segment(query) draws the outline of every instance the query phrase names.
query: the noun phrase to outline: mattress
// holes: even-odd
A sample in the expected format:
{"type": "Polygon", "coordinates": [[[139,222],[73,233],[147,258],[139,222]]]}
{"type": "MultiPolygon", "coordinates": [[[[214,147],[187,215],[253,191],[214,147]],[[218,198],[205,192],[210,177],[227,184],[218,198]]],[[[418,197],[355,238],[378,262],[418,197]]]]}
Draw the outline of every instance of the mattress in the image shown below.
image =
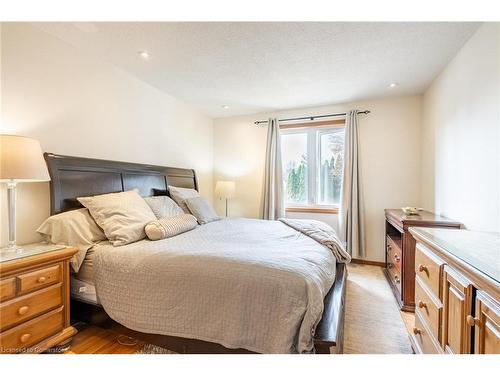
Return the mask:
{"type": "Polygon", "coordinates": [[[72,298],[78,299],[88,303],[99,304],[96,292],[94,277],[94,273],[93,260],[95,253],[93,249],[89,249],[78,273],[72,273],[70,283],[71,287],[70,289],[72,298]]]}
{"type": "Polygon", "coordinates": [[[71,276],[70,285],[71,297],[78,300],[88,303],[100,305],[99,301],[97,297],[96,290],[94,285],[84,281],[79,280],[73,275],[71,276]]]}

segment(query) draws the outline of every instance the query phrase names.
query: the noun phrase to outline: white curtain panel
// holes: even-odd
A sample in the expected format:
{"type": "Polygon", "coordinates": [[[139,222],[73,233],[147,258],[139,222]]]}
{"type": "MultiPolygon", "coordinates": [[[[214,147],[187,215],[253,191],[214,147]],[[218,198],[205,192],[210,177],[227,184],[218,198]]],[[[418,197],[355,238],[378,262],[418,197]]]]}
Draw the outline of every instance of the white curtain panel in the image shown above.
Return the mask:
{"type": "Polygon", "coordinates": [[[285,216],[283,189],[282,166],[281,155],[280,132],[277,118],[270,118],[268,122],[267,144],[266,151],[265,171],[264,182],[263,211],[263,219],[274,220],[285,216]]]}
{"type": "Polygon", "coordinates": [[[347,242],[347,250],[353,258],[364,258],[366,253],[364,217],[364,209],[361,179],[361,173],[359,163],[358,118],[358,110],[351,110],[346,117],[344,159],[344,163],[343,182],[341,192],[341,202],[339,216],[339,229],[341,238],[347,242]]]}

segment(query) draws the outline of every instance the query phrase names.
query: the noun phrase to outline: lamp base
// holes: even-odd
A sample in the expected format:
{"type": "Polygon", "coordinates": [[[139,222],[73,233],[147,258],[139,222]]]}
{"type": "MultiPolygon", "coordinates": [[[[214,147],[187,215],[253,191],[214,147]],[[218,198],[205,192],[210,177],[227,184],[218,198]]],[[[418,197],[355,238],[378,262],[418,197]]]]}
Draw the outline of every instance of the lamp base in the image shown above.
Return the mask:
{"type": "Polygon", "coordinates": [[[18,244],[12,243],[14,244],[9,244],[5,247],[0,248],[0,251],[2,251],[2,253],[11,253],[20,254],[24,253],[25,249],[24,248],[17,245],[18,244]]]}

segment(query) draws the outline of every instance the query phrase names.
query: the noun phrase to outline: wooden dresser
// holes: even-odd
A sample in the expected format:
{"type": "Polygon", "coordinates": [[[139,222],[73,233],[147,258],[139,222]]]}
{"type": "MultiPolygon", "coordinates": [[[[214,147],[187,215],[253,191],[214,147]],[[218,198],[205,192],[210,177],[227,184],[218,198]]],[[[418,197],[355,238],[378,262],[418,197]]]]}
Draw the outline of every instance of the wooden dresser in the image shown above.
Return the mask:
{"type": "Polygon", "coordinates": [[[462,230],[429,229],[425,228],[411,228],[410,232],[417,241],[416,252],[416,285],[415,296],[417,303],[415,314],[415,325],[411,339],[415,352],[439,354],[444,353],[455,354],[500,354],[500,234],[462,230]]]}
{"type": "Polygon", "coordinates": [[[405,215],[401,209],[385,209],[385,237],[386,259],[384,272],[388,280],[398,304],[403,311],[415,311],[415,241],[409,231],[409,227],[430,227],[453,228],[461,228],[462,224],[427,211],[420,211],[419,215],[405,215]]]}
{"type": "Polygon", "coordinates": [[[9,252],[2,250],[0,254],[0,353],[38,353],[59,345],[67,345],[76,331],[70,324],[69,307],[69,260],[78,250],[73,248],[54,248],[54,245],[26,245],[22,253],[9,252]]]}

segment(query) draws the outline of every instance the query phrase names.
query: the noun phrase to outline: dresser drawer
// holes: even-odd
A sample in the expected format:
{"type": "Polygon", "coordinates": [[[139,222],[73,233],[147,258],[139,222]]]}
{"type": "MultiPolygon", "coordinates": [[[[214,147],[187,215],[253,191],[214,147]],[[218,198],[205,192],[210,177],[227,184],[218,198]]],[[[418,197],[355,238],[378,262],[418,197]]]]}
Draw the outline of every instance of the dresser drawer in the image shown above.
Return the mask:
{"type": "Polygon", "coordinates": [[[401,272],[402,255],[402,251],[398,245],[388,236],[387,239],[387,259],[388,267],[390,268],[389,264],[392,264],[392,267],[396,267],[399,271],[400,274],[401,272]]]}
{"type": "Polygon", "coordinates": [[[60,264],[56,264],[51,266],[42,268],[31,272],[22,274],[17,276],[19,288],[18,294],[25,294],[35,290],[37,290],[49,285],[51,285],[60,282],[62,278],[62,268],[60,264]]]}
{"type": "Polygon", "coordinates": [[[388,263],[388,270],[390,278],[392,283],[397,289],[399,293],[400,296],[401,294],[401,273],[392,263],[388,263]]]}
{"type": "Polygon", "coordinates": [[[425,319],[430,331],[438,342],[440,338],[440,320],[442,309],[442,304],[433,293],[429,291],[418,275],[416,278],[415,292],[416,310],[418,310],[421,318],[425,319]]]}
{"type": "Polygon", "coordinates": [[[424,324],[425,320],[420,316],[418,309],[415,314],[415,327],[413,333],[414,339],[418,346],[417,351],[424,354],[441,354],[443,353],[438,343],[433,336],[425,323],[424,324]]]}
{"type": "Polygon", "coordinates": [[[6,331],[0,333],[0,350],[3,352],[15,352],[34,345],[48,337],[60,332],[63,328],[64,322],[63,307],[43,315],[6,331]]]}
{"type": "Polygon", "coordinates": [[[15,295],[16,289],[15,278],[8,278],[0,281],[0,302],[3,301],[7,300],[14,297],[15,295]]]}
{"type": "Polygon", "coordinates": [[[0,314],[1,318],[0,323],[0,331],[3,331],[15,325],[62,305],[62,284],[58,284],[42,290],[20,297],[11,300],[0,304],[0,314]]]}
{"type": "Polygon", "coordinates": [[[416,247],[415,260],[415,272],[420,278],[434,294],[436,297],[441,298],[440,288],[441,290],[441,280],[443,273],[443,267],[445,262],[433,254],[422,244],[418,243],[416,247]]]}

